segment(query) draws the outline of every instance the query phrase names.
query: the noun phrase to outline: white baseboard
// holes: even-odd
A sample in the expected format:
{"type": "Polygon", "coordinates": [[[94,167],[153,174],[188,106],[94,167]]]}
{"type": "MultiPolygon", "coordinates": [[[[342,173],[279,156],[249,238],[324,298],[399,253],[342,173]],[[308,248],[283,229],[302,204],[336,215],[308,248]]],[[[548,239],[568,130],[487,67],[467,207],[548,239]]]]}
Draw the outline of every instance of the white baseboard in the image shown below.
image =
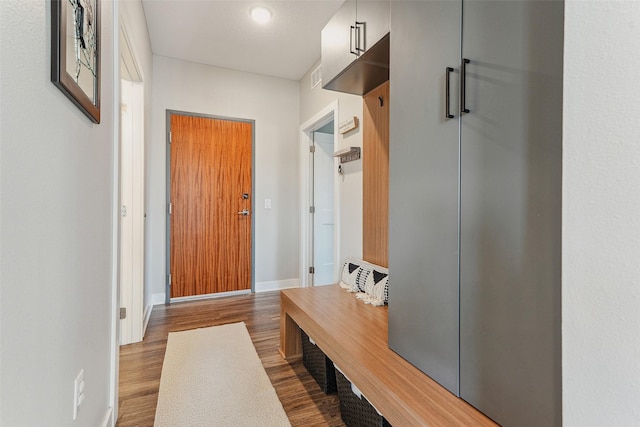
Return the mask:
{"type": "Polygon", "coordinates": [[[262,292],[279,290],[291,288],[296,288],[300,287],[300,283],[299,279],[295,278],[296,279],[289,279],[273,281],[257,282],[255,284],[255,293],[262,292]]]}
{"type": "Polygon", "coordinates": [[[154,305],[160,305],[165,303],[165,293],[156,293],[152,295],[151,300],[149,304],[145,308],[143,322],[143,331],[142,335],[144,338],[152,311],[154,305]]]}
{"type": "Polygon", "coordinates": [[[152,303],[145,308],[145,309],[143,321],[143,329],[142,336],[145,337],[147,328],[153,307],[152,303]]]}
{"type": "Polygon", "coordinates": [[[109,407],[101,425],[101,427],[113,427],[115,426],[115,422],[113,419],[113,407],[109,407]]]}

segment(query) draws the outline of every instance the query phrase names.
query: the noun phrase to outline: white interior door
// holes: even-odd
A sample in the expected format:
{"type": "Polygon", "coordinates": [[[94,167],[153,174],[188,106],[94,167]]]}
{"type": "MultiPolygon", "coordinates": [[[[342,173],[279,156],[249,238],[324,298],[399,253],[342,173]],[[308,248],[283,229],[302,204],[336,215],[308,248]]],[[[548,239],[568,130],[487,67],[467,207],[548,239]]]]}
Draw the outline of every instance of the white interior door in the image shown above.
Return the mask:
{"type": "Polygon", "coordinates": [[[306,287],[318,284],[336,283],[340,275],[340,202],[341,186],[338,164],[332,154],[339,148],[336,120],[339,116],[337,99],[324,108],[300,126],[300,144],[299,148],[300,176],[300,243],[299,259],[300,287],[306,287]],[[315,214],[311,213],[310,207],[314,206],[314,192],[319,193],[317,211],[318,220],[314,221],[315,214]],[[315,153],[318,157],[318,176],[314,178],[314,163],[315,153]],[[314,234],[327,237],[322,244],[322,240],[314,242],[314,234]],[[315,274],[310,273],[312,267],[317,270],[320,276],[314,280],[315,274]],[[321,196],[325,190],[330,191],[328,198],[321,196]],[[333,234],[328,237],[325,232],[329,229],[333,229],[333,234]],[[313,140],[316,136],[319,142],[317,150],[313,140]],[[323,222],[321,217],[333,217],[323,222]],[[329,198],[333,199],[331,203],[323,202],[329,198]],[[316,225],[324,230],[316,232],[316,225]],[[322,250],[328,246],[331,252],[322,250]],[[310,148],[317,151],[310,153],[310,148]],[[318,262],[314,253],[318,254],[318,262]]]}
{"type": "Polygon", "coordinates": [[[314,206],[312,233],[312,264],[314,271],[312,278],[312,285],[325,285],[335,283],[334,246],[334,159],[333,155],[334,149],[333,120],[331,122],[319,130],[313,133],[313,141],[315,149],[312,153],[311,183],[312,181],[312,206],[314,206]]]}
{"type": "Polygon", "coordinates": [[[120,78],[121,104],[119,180],[120,184],[119,259],[119,300],[121,311],[126,316],[120,320],[120,345],[142,341],[144,333],[144,226],[145,220],[144,195],[145,157],[144,134],[144,85],[142,75],[138,67],[124,27],[120,26],[119,34],[120,60],[120,78]]]}
{"type": "Polygon", "coordinates": [[[143,337],[143,313],[144,265],[144,146],[143,125],[144,109],[142,84],[125,80],[121,80],[120,196],[120,301],[120,306],[124,311],[125,316],[121,321],[120,345],[141,341],[143,337]]]}

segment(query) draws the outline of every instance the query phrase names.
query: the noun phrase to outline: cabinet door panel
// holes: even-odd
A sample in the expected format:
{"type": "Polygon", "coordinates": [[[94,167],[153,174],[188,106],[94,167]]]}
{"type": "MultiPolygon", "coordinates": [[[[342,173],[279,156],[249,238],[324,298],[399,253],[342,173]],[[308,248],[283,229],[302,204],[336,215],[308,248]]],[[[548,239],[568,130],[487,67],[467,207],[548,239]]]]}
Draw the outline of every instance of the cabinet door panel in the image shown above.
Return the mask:
{"type": "Polygon", "coordinates": [[[356,4],[355,0],[347,0],[324,28],[321,33],[321,57],[323,80],[323,87],[329,83],[352,63],[357,57],[349,51],[355,48],[355,42],[352,38],[351,30],[351,26],[355,26],[356,14],[356,4]]]}
{"type": "Polygon", "coordinates": [[[468,58],[466,86],[466,105],[470,112],[462,117],[461,145],[460,396],[501,424],[523,426],[552,426],[561,424],[561,314],[560,310],[561,236],[562,86],[563,3],[551,1],[465,1],[463,8],[463,57],[468,58]]]}
{"type": "Polygon", "coordinates": [[[390,28],[390,4],[389,0],[358,0],[356,8],[357,21],[364,24],[364,33],[362,33],[363,39],[360,46],[365,51],[372,47],[388,33],[390,28]]]}
{"type": "Polygon", "coordinates": [[[389,320],[389,344],[391,348],[452,392],[458,395],[458,318],[458,209],[459,149],[458,84],[459,74],[461,1],[393,1],[391,8],[391,42],[390,85],[392,104],[390,110],[390,196],[389,267],[390,271],[389,320]],[[456,67],[451,76],[451,110],[455,115],[454,119],[445,119],[445,79],[447,66],[456,67]]]}

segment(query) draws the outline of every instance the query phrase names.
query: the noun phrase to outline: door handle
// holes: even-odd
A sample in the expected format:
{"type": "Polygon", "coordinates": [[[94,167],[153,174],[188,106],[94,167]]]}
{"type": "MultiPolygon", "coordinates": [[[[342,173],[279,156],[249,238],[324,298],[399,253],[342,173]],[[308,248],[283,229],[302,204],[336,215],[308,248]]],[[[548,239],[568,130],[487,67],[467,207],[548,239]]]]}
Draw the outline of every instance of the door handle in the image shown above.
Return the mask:
{"type": "Polygon", "coordinates": [[[357,51],[354,51],[353,46],[353,35],[356,29],[356,27],[354,26],[350,26],[350,53],[355,55],[358,56],[358,55],[357,51]]]}
{"type": "Polygon", "coordinates": [[[450,74],[455,70],[451,67],[446,67],[446,76],[445,99],[445,118],[448,119],[455,118],[453,117],[455,116],[450,113],[450,74]]]}
{"type": "Polygon", "coordinates": [[[466,64],[467,64],[471,63],[469,59],[463,58],[462,68],[461,73],[461,112],[468,113],[470,112],[470,110],[466,108],[466,64]]]}
{"type": "Polygon", "coordinates": [[[249,211],[246,209],[243,210],[239,212],[238,211],[238,215],[248,216],[249,215],[249,211]]]}

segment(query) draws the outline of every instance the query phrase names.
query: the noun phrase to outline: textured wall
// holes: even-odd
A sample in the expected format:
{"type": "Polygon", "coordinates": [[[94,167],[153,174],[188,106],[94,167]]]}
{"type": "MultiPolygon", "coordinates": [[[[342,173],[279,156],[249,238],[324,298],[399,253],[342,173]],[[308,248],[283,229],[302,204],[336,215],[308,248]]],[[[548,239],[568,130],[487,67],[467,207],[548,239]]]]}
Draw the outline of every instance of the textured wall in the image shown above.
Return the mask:
{"type": "Polygon", "coordinates": [[[640,139],[640,55],[640,2],[592,2],[568,1],[565,7],[565,36],[563,174],[563,416],[565,426],[636,426],[640,424],[640,139]]]}
{"type": "Polygon", "coordinates": [[[30,426],[101,426],[109,407],[110,374],[111,304],[112,221],[114,209],[112,202],[114,130],[113,109],[113,2],[102,0],[101,125],[92,124],[50,81],[50,2],[43,0],[4,0],[0,2],[1,27],[0,82],[1,198],[0,237],[1,245],[0,278],[1,285],[0,424],[7,427],[30,426]],[[81,369],[85,370],[86,398],[75,423],[72,418],[74,379],[81,369]]]}

